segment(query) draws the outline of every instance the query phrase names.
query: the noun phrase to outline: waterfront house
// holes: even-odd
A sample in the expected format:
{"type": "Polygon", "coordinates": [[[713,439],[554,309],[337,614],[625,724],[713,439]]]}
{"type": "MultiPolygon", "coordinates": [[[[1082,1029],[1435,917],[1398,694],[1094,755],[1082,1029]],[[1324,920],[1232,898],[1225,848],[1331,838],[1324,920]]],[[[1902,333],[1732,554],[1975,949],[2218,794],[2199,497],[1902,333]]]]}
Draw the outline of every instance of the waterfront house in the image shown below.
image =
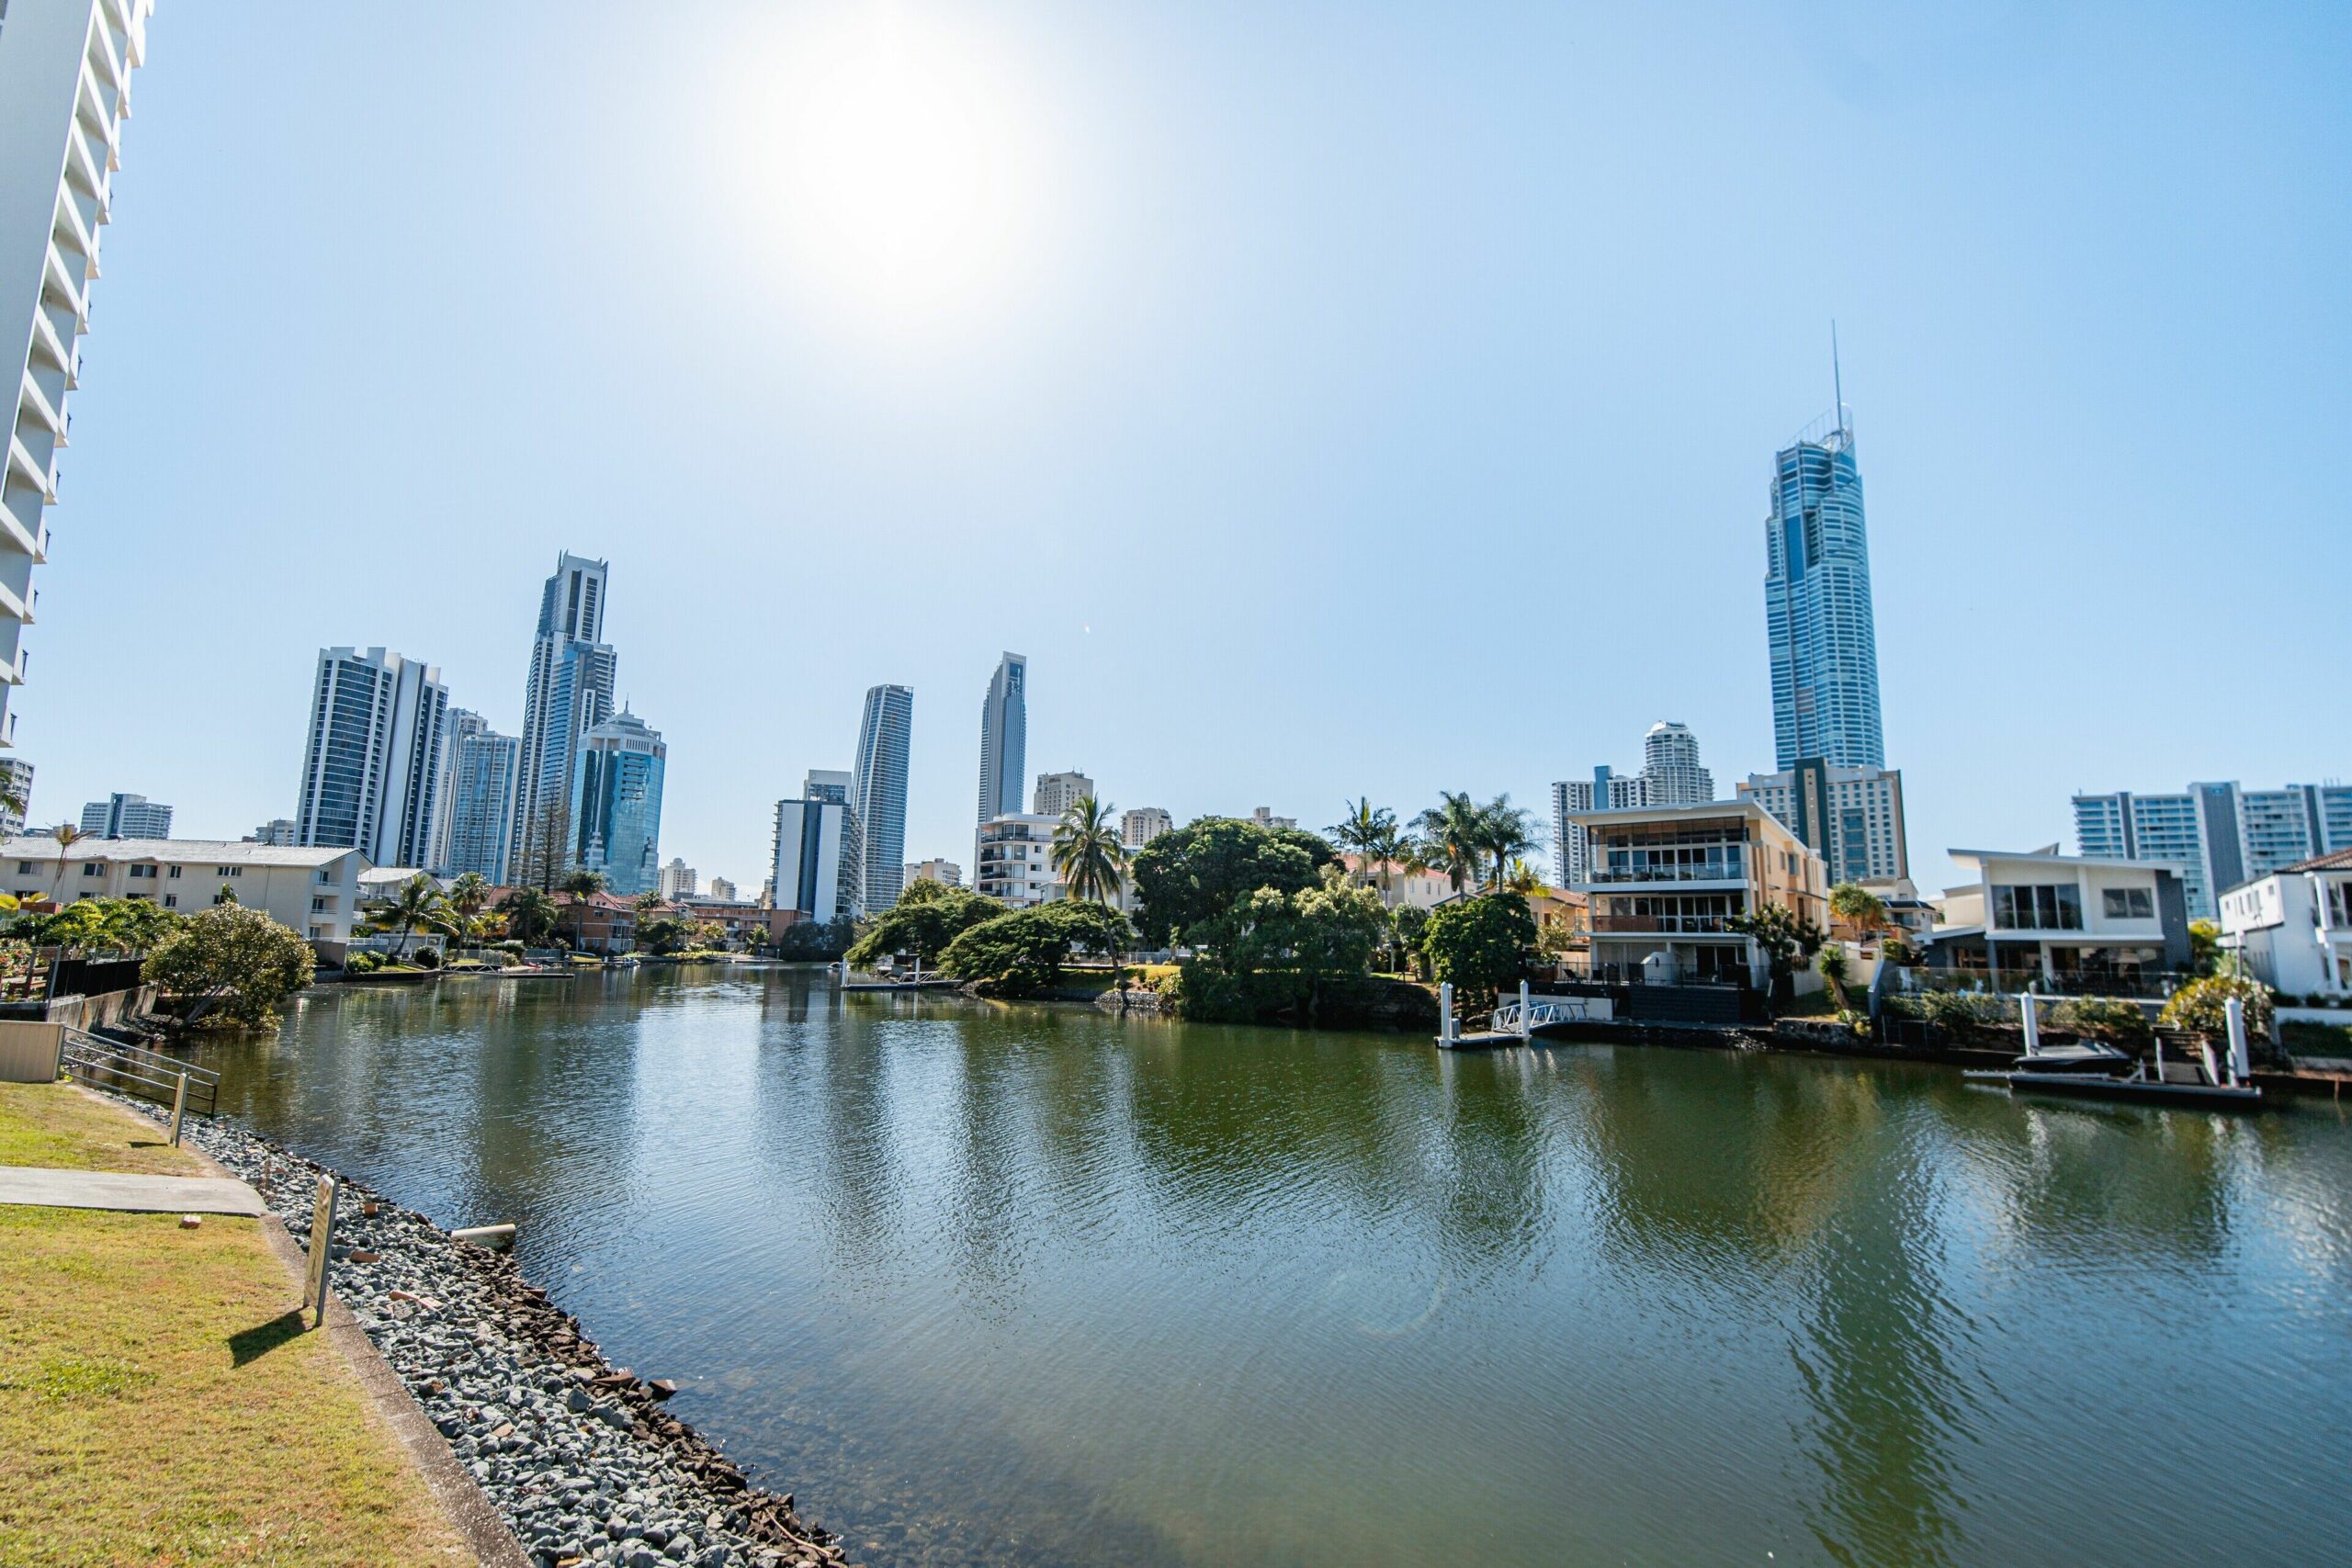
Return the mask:
{"type": "Polygon", "coordinates": [[[261,910],[316,944],[334,944],[325,955],[339,962],[343,944],[349,942],[368,863],[358,850],[332,846],[281,846],[255,842],[194,840],[82,839],[62,851],[54,838],[44,835],[11,839],[0,844],[0,885],[23,901],[74,902],[85,897],[141,897],[186,914],[210,907],[226,887],[243,907],[261,910]]]}
{"type": "Polygon", "coordinates": [[[2223,893],[2220,904],[2222,947],[2239,953],[2253,976],[2278,990],[2296,997],[2318,993],[2352,996],[2352,850],[2343,850],[2294,863],[2223,893]]]}
{"type": "Polygon", "coordinates": [[[1588,900],[1591,973],[1596,978],[1767,986],[1769,968],[1760,947],[1729,922],[1767,907],[1780,907],[1818,928],[1826,928],[1826,878],[1823,859],[1760,804],[1744,801],[1568,813],[1567,821],[1586,833],[1590,853],[1582,879],[1569,888],[1588,900]]]}
{"type": "Polygon", "coordinates": [[[1973,879],[1945,890],[1942,922],[1931,932],[1925,958],[1928,966],[1984,974],[1999,989],[2018,988],[2036,979],[2064,989],[2112,989],[2127,995],[2156,990],[2159,976],[2182,974],[2190,967],[2187,905],[2182,876],[2167,863],[2061,855],[2053,845],[2025,852],[1951,849],[1951,858],[1973,879]]]}

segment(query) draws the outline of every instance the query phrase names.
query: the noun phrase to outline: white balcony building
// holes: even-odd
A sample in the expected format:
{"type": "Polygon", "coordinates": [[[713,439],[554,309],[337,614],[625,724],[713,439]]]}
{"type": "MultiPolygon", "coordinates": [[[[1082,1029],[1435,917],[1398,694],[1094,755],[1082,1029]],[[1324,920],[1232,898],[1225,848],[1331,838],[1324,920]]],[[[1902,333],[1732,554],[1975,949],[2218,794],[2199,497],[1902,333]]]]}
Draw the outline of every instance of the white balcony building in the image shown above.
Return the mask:
{"type": "Polygon", "coordinates": [[[1927,955],[1928,966],[1984,973],[1996,989],[2014,989],[2037,979],[2063,989],[2154,988],[2159,976],[2186,972],[2190,959],[2185,886],[2177,867],[2154,863],[2064,856],[2053,845],[2030,852],[1951,849],[1951,858],[1974,879],[1945,890],[1942,921],[1932,931],[1927,955]]]}
{"type": "Polygon", "coordinates": [[[1063,884],[1050,863],[1052,844],[1059,816],[1038,813],[999,816],[979,828],[974,890],[1012,908],[1024,908],[1061,898],[1065,894],[1063,884]]]}
{"type": "Polygon", "coordinates": [[[99,276],[99,233],[110,218],[111,177],[119,166],[122,121],[129,118],[129,73],[143,61],[150,0],[13,0],[0,6],[0,329],[13,344],[0,358],[18,370],[0,479],[0,747],[14,744],[10,690],[26,677],[22,629],[34,619],[33,568],[45,560],[50,539],[43,514],[58,497],[58,453],[68,445],[67,394],[78,384],[78,340],[89,327],[89,287],[99,276]]]}
{"type": "Polygon", "coordinates": [[[370,865],[357,850],[334,847],[281,847],[253,842],[187,840],[81,840],[63,852],[51,837],[34,836],[0,842],[0,886],[24,901],[55,899],[65,905],[91,897],[149,898],[164,908],[193,914],[219,901],[225,889],[241,906],[256,909],[315,942],[346,942],[361,897],[361,874],[370,865]]]}
{"type": "Polygon", "coordinates": [[[1770,905],[1784,908],[1798,919],[1826,930],[1827,882],[1823,860],[1777,818],[1753,802],[1744,801],[1569,813],[1566,821],[1588,837],[1590,863],[1570,889],[1588,897],[1593,974],[1600,977],[1766,986],[1770,975],[1761,948],[1731,922],[1770,905]]]}
{"type": "Polygon", "coordinates": [[[2222,945],[2241,954],[2250,974],[2286,995],[2352,994],[2352,850],[2342,850],[2290,865],[2224,893],[2220,902],[2222,945]]]}

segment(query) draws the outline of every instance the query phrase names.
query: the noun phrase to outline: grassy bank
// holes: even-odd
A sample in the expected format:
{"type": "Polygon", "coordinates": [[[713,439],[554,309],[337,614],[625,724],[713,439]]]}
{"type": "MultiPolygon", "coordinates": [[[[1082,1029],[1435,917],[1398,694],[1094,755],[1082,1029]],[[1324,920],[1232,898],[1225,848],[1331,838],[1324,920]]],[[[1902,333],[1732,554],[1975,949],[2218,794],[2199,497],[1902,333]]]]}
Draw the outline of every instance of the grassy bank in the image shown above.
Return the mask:
{"type": "MultiPolygon", "coordinates": [[[[198,1230],[181,1230],[177,1217],[0,1205],[0,1563],[34,1565],[351,1565],[473,1561],[336,1350],[322,1336],[299,1330],[300,1285],[252,1220],[207,1215],[198,1230]]],[[[0,1163],[172,1173],[197,1171],[193,1156],[162,1145],[156,1126],[64,1086],[0,1086],[0,1163]]]]}

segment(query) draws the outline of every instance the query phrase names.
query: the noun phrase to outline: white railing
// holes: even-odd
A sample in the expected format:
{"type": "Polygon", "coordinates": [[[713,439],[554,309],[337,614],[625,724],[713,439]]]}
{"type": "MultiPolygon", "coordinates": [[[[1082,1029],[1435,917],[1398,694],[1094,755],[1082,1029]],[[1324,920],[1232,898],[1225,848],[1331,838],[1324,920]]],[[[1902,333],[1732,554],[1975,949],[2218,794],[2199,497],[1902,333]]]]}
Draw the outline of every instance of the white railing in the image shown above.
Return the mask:
{"type": "MultiPolygon", "coordinates": [[[[1590,1021],[1586,998],[1549,999],[1531,1002],[1526,1009],[1526,1029],[1531,1030],[1555,1023],[1590,1021]]],[[[1496,1009],[1492,1015],[1491,1029],[1498,1033],[1522,1033],[1521,1003],[1513,999],[1496,1009]]]]}

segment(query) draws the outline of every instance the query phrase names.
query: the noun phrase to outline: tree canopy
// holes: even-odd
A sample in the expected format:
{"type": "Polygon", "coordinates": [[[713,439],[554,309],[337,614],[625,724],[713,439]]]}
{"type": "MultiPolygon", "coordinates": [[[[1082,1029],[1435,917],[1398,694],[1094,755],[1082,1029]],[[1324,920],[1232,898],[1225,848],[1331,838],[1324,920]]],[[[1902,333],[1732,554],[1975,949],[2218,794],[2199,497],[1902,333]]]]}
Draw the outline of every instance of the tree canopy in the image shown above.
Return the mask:
{"type": "Polygon", "coordinates": [[[1008,998],[1032,995],[1055,984],[1073,951],[1083,949],[1113,954],[1134,941],[1134,932],[1125,916],[1104,905],[1086,901],[1062,900],[996,915],[965,931],[952,941],[939,958],[939,967],[950,976],[973,982],[982,995],[1008,998]]]}
{"type": "Polygon", "coordinates": [[[312,951],[299,934],[261,912],[232,903],[213,906],[182,920],[146,960],[144,978],[187,1000],[184,1021],[198,1024],[214,1014],[248,1027],[264,1028],[276,1022],[277,1009],[286,997],[310,984],[313,970],[312,951]]]}
{"type": "Polygon", "coordinates": [[[1335,875],[1329,884],[1290,893],[1262,886],[1236,902],[1224,915],[1195,927],[1193,939],[1199,950],[1183,967],[1181,984],[1182,1007],[1187,1018],[1239,1021],[1291,1016],[1313,1024],[1334,987],[1361,989],[1375,951],[1388,934],[1388,919],[1375,892],[1345,883],[1335,875]]]}
{"type": "Polygon", "coordinates": [[[1536,922],[1525,897],[1516,893],[1503,892],[1446,902],[1431,911],[1419,941],[1434,980],[1452,983],[1464,995],[1464,1008],[1473,1011],[1489,1004],[1500,987],[1522,975],[1533,953],[1538,937],[1536,922]]]}
{"type": "Polygon", "coordinates": [[[1130,874],[1142,905],[1139,922],[1144,939],[1157,946],[1192,941],[1191,931],[1224,917],[1238,901],[1264,887],[1290,895],[1318,886],[1322,868],[1337,858],[1330,845],[1319,836],[1294,829],[1263,828],[1252,822],[1225,818],[1204,818],[1157,838],[1136,855],[1130,874]]]}
{"type": "Polygon", "coordinates": [[[991,899],[959,888],[948,888],[935,882],[920,881],[902,893],[899,902],[871,919],[863,933],[843,955],[849,964],[867,968],[896,954],[909,953],[933,964],[961,932],[1005,912],[1003,907],[991,899]]]}

